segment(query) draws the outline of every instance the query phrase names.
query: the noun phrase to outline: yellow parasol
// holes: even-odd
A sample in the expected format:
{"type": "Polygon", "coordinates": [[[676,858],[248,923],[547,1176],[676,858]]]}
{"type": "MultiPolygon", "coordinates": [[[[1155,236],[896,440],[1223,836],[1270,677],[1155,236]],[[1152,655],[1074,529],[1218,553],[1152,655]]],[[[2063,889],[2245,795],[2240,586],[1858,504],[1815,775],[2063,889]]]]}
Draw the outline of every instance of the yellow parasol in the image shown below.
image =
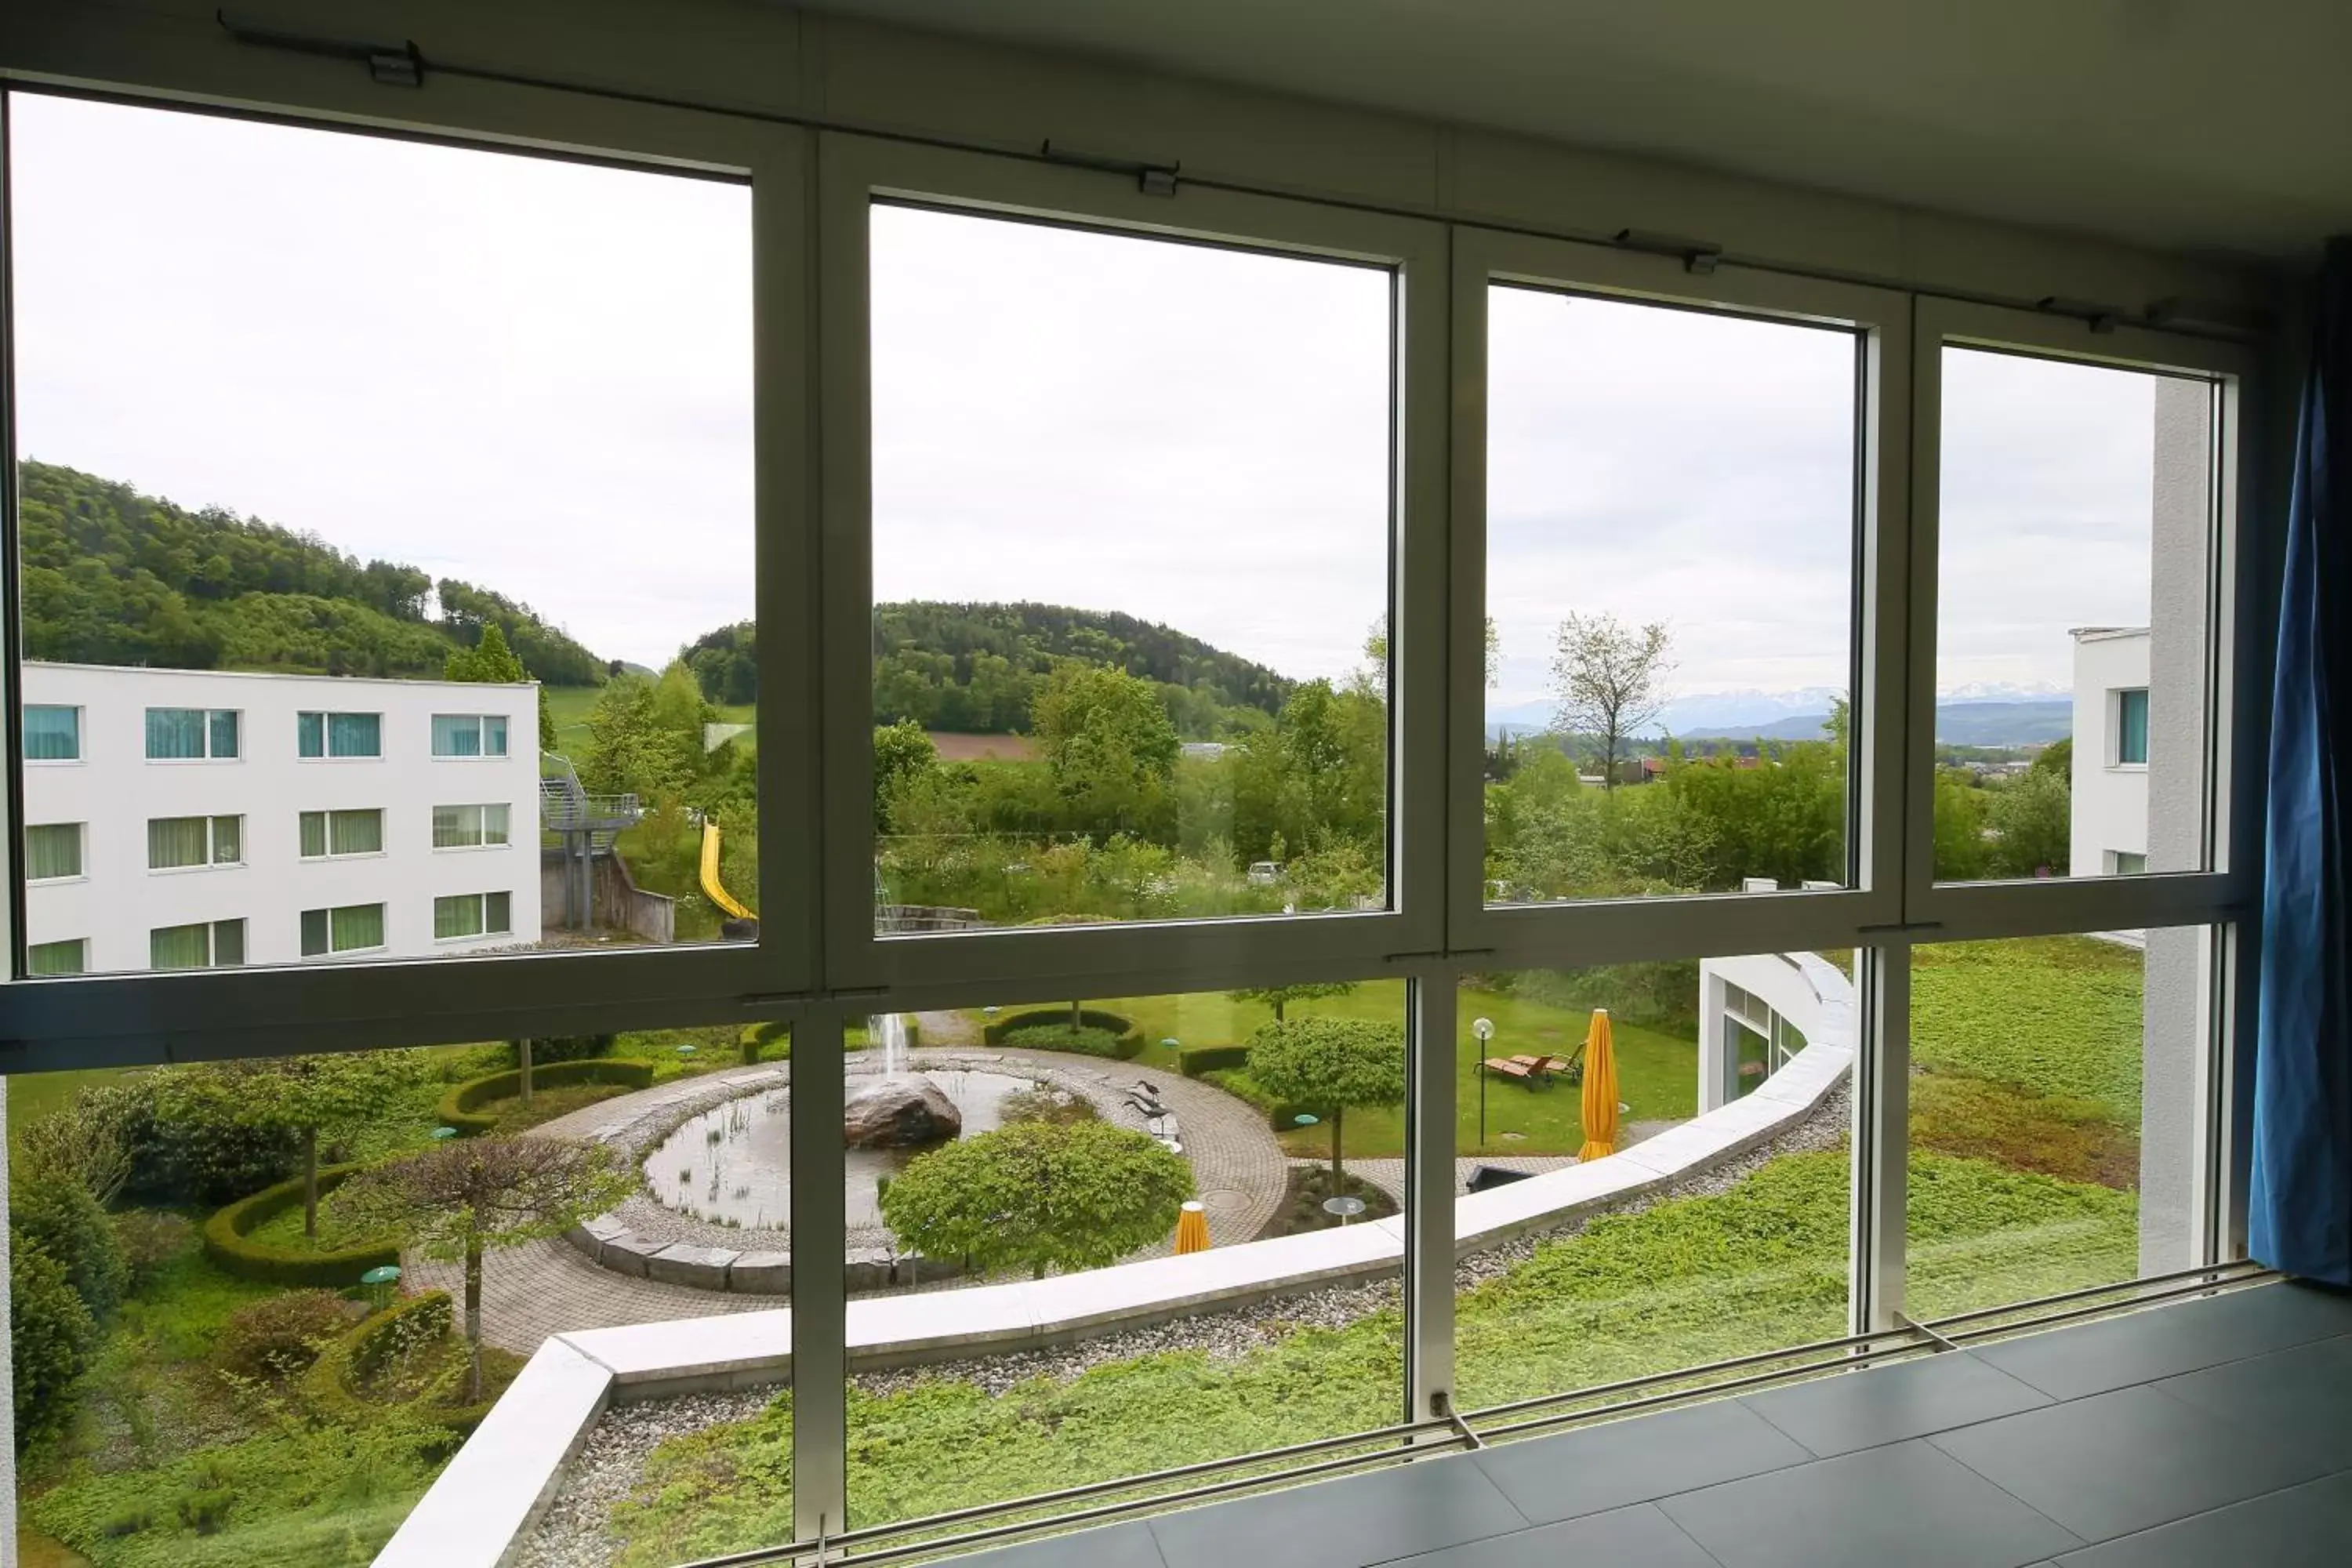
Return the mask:
{"type": "Polygon", "coordinates": [[[1174,1239],[1174,1250],[1179,1255],[1206,1250],[1211,1246],[1204,1208],[1201,1201],[1192,1200],[1182,1203],[1174,1239]]]}
{"type": "Polygon", "coordinates": [[[1579,1152],[1579,1161],[1591,1161],[1612,1154],[1618,1128],[1618,1086],[1609,1012],[1605,1009],[1595,1009],[1585,1043],[1580,1110],[1586,1139],[1579,1152]]]}

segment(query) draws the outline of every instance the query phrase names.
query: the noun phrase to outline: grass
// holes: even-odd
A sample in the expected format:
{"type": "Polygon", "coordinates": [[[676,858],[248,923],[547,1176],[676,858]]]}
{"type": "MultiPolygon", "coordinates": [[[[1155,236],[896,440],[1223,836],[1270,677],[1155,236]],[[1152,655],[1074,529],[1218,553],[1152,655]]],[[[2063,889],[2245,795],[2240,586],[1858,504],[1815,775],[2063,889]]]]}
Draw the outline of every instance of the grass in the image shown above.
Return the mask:
{"type": "MultiPolygon", "coordinates": [[[[550,687],[545,689],[555,733],[555,751],[578,763],[587,746],[589,739],[587,719],[602,689],[594,687],[550,687]]],[[[756,724],[756,708],[753,704],[721,705],[717,709],[719,722],[756,724]]],[[[747,748],[757,745],[755,732],[736,738],[735,745],[747,748]]]]}
{"type": "Polygon", "coordinates": [[[2141,1092],[2143,952],[2117,943],[2084,937],[2053,937],[1924,946],[1914,949],[1912,1058],[1917,1069],[1996,1081],[2025,1094],[2094,1101],[2109,1107],[2117,1121],[2137,1124],[2141,1092]]]}
{"type": "MultiPolygon", "coordinates": [[[[1584,1142],[1580,1090],[1565,1081],[1537,1088],[1511,1080],[1491,1079],[1486,1086],[1486,1139],[1479,1139],[1479,1062],[1484,1057],[1519,1054],[1570,1055],[1585,1038],[1591,1014],[1486,989],[1465,987],[1459,996],[1456,1049],[1456,1149],[1464,1154],[1520,1155],[1574,1154],[1584,1142]],[[1496,1025],[1494,1037],[1482,1047],[1470,1027],[1482,1016],[1496,1025]]],[[[1160,1043],[1171,1037],[1189,1047],[1244,1041],[1273,1015],[1264,1003],[1234,1001],[1221,992],[1083,1000],[1087,1005],[1128,1016],[1148,1042],[1133,1066],[1173,1073],[1177,1051],[1160,1043]]],[[[1696,1043],[1620,1022],[1613,1026],[1622,1101],[1629,1120],[1682,1120],[1696,1112],[1696,1043]]],[[[1403,1029],[1404,982],[1368,982],[1348,995],[1293,1004],[1287,1015],[1363,1017],[1403,1029]]],[[[1343,1118],[1343,1152],[1349,1158],[1398,1157],[1403,1152],[1403,1112],[1398,1108],[1351,1108],[1343,1118]]],[[[1330,1145],[1328,1129],[1286,1131],[1281,1138],[1289,1152],[1302,1156],[1327,1155],[1330,1145]]]]}

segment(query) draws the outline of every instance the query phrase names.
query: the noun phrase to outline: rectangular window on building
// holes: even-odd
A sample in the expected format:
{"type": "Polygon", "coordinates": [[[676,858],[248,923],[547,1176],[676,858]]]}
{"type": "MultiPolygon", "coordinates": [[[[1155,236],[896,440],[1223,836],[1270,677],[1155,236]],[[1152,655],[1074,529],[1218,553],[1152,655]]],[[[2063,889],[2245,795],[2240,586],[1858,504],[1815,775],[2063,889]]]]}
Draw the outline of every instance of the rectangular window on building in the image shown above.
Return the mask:
{"type": "Polygon", "coordinates": [[[154,929],[151,933],[151,967],[157,970],[239,966],[245,962],[245,922],[239,919],[154,929]]]}
{"type": "Polygon", "coordinates": [[[298,714],[298,754],[304,758],[376,758],[382,755],[381,738],[382,714],[371,712],[305,712],[298,714]]]}
{"type": "Polygon", "coordinates": [[[26,951],[27,974],[36,976],[80,974],[86,971],[87,939],[75,939],[29,945],[26,951]]]}
{"type": "Polygon", "coordinates": [[[2112,851],[2108,853],[2105,869],[2111,875],[2137,875],[2147,870],[2147,857],[2144,853],[2123,851],[2112,851]]]}
{"type": "Polygon", "coordinates": [[[435,714],[432,719],[432,754],[438,758],[500,757],[508,755],[508,720],[500,715],[458,714],[435,714]]]}
{"type": "Polygon", "coordinates": [[[300,918],[300,955],[310,957],[378,950],[385,945],[384,906],[379,903],[302,911],[300,918]]]}
{"type": "Polygon", "coordinates": [[[2116,742],[2114,762],[2119,765],[2147,766],[2148,759],[2148,689],[2143,688],[2119,689],[2115,694],[2116,742]]]}
{"type": "Polygon", "coordinates": [[[436,898],[435,904],[435,936],[437,942],[511,933],[510,894],[505,891],[436,898]]]}
{"type": "Polygon", "coordinates": [[[148,708],[145,716],[145,756],[151,760],[235,759],[239,753],[240,717],[236,710],[183,708],[148,708]]]}
{"type": "Polygon", "coordinates": [[[150,819],[148,826],[149,867],[151,870],[173,869],[212,865],[235,865],[242,862],[241,818],[234,816],[150,819]]]}
{"type": "Polygon", "coordinates": [[[439,848],[494,847],[509,844],[510,807],[502,802],[475,805],[435,806],[433,816],[433,847],[439,848]]]}
{"type": "Polygon", "coordinates": [[[300,816],[300,856],[305,858],[377,854],[384,851],[383,814],[380,808],[301,812],[300,816]]]}
{"type": "Polygon", "coordinates": [[[29,881],[77,878],[84,873],[84,824],[76,823],[27,826],[25,834],[26,858],[25,878],[29,881]]]}
{"type": "Polygon", "coordinates": [[[24,758],[27,761],[77,761],[80,758],[80,709],[68,706],[27,706],[24,711],[24,758]]]}

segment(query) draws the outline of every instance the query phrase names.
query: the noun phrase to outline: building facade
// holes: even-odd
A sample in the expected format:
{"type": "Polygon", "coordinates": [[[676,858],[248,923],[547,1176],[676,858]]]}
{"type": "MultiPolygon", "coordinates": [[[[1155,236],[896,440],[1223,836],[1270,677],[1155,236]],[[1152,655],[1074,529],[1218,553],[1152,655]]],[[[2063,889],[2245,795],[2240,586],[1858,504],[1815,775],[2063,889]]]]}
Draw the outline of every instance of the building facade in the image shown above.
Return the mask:
{"type": "Polygon", "coordinates": [[[2083,627],[2074,630],[2070,874],[2080,877],[2137,874],[2148,868],[2151,637],[2148,627],[2083,627]]]}
{"type": "Polygon", "coordinates": [[[428,956],[533,945],[541,931],[536,686],[27,663],[23,666],[26,950],[34,973],[62,973],[428,956]]]}

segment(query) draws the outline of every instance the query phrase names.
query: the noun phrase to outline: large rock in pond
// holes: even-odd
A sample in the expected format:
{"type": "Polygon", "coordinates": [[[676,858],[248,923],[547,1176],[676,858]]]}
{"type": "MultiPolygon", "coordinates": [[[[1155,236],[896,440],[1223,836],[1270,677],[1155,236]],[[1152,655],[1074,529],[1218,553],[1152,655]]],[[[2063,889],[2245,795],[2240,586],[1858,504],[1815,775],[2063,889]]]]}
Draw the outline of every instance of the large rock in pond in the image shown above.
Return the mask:
{"type": "Polygon", "coordinates": [[[917,1076],[895,1076],[880,1079],[853,1095],[846,1102],[844,1114],[845,1140],[853,1148],[905,1148],[948,1141],[961,1134],[961,1115],[953,1103],[931,1080],[917,1076]]]}

